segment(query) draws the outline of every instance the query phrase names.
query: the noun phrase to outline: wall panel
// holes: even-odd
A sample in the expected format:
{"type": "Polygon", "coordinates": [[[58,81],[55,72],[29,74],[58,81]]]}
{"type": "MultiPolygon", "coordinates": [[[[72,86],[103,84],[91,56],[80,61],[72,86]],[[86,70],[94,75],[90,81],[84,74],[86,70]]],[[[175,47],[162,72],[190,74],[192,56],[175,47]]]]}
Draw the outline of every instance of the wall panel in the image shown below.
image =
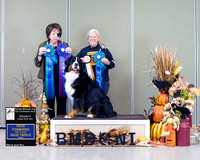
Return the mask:
{"type": "MultiPolygon", "coordinates": [[[[1,46],[2,40],[1,42],[2,38],[2,1],[0,1],[0,5],[1,3],[0,8],[0,52],[2,56],[1,48],[1,46]]],[[[1,55],[0,57],[0,76],[1,74],[1,55]]],[[[0,106],[0,118],[1,116],[2,111],[1,108],[1,104],[0,106]]],[[[1,91],[0,93],[0,103],[1,101],[1,91]]],[[[0,127],[1,125],[1,117],[0,119],[0,127]]],[[[1,83],[1,77],[0,79],[0,85],[1,83]]],[[[1,84],[0,86],[0,91],[1,89],[1,84]]]]}
{"type": "Polygon", "coordinates": [[[71,23],[70,27],[71,29],[70,33],[71,37],[70,39],[73,50],[73,54],[77,55],[80,50],[84,47],[88,45],[87,40],[87,33],[90,29],[95,28],[99,30],[102,36],[100,41],[105,44],[111,52],[114,58],[116,63],[116,67],[110,70],[110,78],[111,86],[109,92],[109,96],[113,105],[115,110],[120,114],[131,113],[131,6],[130,8],[131,0],[125,0],[124,1],[118,0],[113,0],[109,1],[105,0],[100,1],[98,0],[87,0],[87,2],[80,0],[71,1],[71,16],[71,23]]]}
{"type": "Polygon", "coordinates": [[[13,77],[17,77],[21,81],[22,69],[26,75],[31,71],[33,75],[37,75],[39,70],[34,64],[34,58],[37,52],[38,47],[40,43],[46,40],[46,35],[45,30],[47,25],[55,22],[59,23],[62,27],[63,31],[63,35],[62,40],[66,40],[66,0],[61,0],[57,1],[53,0],[33,0],[35,1],[27,0],[10,0],[5,2],[5,78],[5,107],[12,106],[21,99],[13,92],[17,90],[15,85],[12,81],[13,77]]]}
{"type": "Polygon", "coordinates": [[[168,45],[171,47],[176,48],[176,54],[175,58],[180,62],[180,66],[184,66],[181,72],[181,76],[184,76],[184,80],[194,84],[195,82],[195,68],[194,37],[194,1],[190,0],[178,1],[179,0],[171,1],[165,1],[155,0],[151,1],[145,0],[135,0],[134,23],[135,25],[134,34],[135,32],[134,41],[134,51],[135,59],[134,63],[135,91],[134,89],[135,97],[135,113],[143,113],[143,109],[149,110],[151,105],[150,100],[147,100],[148,97],[153,95],[157,96],[158,92],[158,89],[154,88],[151,82],[153,75],[146,71],[151,70],[153,65],[152,60],[150,56],[150,51],[154,49],[157,46],[164,45],[164,46],[168,45]]]}

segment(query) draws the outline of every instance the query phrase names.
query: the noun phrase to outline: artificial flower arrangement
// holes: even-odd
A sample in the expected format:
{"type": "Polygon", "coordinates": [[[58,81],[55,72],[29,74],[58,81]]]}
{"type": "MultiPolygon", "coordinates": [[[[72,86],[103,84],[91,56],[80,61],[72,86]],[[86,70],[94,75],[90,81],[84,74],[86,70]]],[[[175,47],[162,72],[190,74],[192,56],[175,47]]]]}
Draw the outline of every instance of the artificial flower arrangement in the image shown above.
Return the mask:
{"type": "MultiPolygon", "coordinates": [[[[177,60],[174,61],[175,51],[168,47],[164,47],[160,46],[160,49],[157,48],[151,53],[154,64],[153,69],[155,72],[155,76],[152,81],[154,85],[158,88],[160,93],[157,98],[153,96],[149,98],[154,105],[154,109],[152,114],[148,117],[155,123],[160,123],[159,126],[163,125],[166,129],[169,124],[172,125],[173,129],[179,130],[180,119],[186,119],[193,112],[193,108],[195,101],[196,96],[200,96],[200,89],[195,88],[193,84],[188,83],[184,84],[183,77],[180,77],[180,72],[182,68],[177,60]],[[154,121],[156,117],[162,117],[158,121],[154,121]],[[161,92],[166,95],[164,100],[164,96],[160,97],[161,92]],[[159,113],[156,113],[156,111],[158,107],[160,108],[159,113]],[[169,96],[168,100],[166,100],[166,96],[169,96]],[[162,114],[158,116],[157,114],[162,114]],[[158,100],[160,99],[163,101],[158,100]]],[[[163,130],[160,137],[162,137],[170,134],[170,132],[164,129],[163,130]]],[[[155,128],[154,130],[151,132],[154,132],[155,128]]]]}
{"type": "MultiPolygon", "coordinates": [[[[179,128],[180,120],[188,118],[189,116],[194,110],[193,108],[195,103],[195,98],[200,95],[200,89],[195,88],[194,85],[187,82],[184,84],[183,78],[179,77],[177,79],[169,89],[169,94],[172,98],[170,103],[167,103],[164,107],[164,113],[162,122],[165,126],[169,124],[172,124],[173,128],[177,130],[178,132],[179,128]]],[[[168,132],[163,132],[163,135],[167,135],[170,133],[168,132]]]]}
{"type": "Polygon", "coordinates": [[[14,92],[21,98],[21,102],[17,102],[14,106],[15,107],[33,107],[37,108],[37,104],[34,102],[32,101],[36,98],[38,98],[39,93],[38,89],[39,90],[40,83],[30,72],[29,75],[24,75],[26,74],[22,73],[22,80],[20,80],[15,77],[13,78],[13,82],[16,83],[17,91],[14,92]]]}

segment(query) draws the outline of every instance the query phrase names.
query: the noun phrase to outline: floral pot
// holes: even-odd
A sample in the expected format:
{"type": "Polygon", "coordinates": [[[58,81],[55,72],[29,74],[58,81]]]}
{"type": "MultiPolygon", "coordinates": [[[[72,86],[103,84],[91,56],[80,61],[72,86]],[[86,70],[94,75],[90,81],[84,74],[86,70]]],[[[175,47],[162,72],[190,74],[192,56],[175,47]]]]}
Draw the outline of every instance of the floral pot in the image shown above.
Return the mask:
{"type": "Polygon", "coordinates": [[[188,122],[191,128],[192,126],[192,114],[190,114],[189,117],[188,122]]]}
{"type": "Polygon", "coordinates": [[[177,146],[190,146],[190,124],[189,124],[187,119],[181,119],[180,121],[179,130],[177,132],[176,137],[177,135],[177,140],[176,142],[177,146]]]}

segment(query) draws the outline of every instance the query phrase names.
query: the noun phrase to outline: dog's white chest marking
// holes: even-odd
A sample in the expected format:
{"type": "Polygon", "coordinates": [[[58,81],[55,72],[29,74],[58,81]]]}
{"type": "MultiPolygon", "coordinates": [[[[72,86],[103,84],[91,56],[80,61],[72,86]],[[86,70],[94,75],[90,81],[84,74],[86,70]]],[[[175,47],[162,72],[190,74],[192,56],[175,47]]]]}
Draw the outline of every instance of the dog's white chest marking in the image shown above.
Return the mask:
{"type": "Polygon", "coordinates": [[[73,86],[71,86],[74,81],[74,80],[78,78],[79,74],[78,74],[74,72],[67,72],[65,75],[66,82],[65,83],[65,90],[69,99],[71,100],[72,106],[73,104],[73,99],[72,95],[73,95],[75,90],[71,87],[73,86]]]}

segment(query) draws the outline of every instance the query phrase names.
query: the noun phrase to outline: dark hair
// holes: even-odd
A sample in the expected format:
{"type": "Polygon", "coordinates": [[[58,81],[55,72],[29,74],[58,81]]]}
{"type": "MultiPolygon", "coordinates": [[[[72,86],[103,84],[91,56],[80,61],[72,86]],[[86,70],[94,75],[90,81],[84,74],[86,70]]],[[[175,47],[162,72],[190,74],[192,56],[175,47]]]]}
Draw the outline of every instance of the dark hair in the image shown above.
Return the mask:
{"type": "Polygon", "coordinates": [[[62,29],[60,25],[57,23],[53,23],[49,24],[46,28],[46,36],[48,40],[49,38],[49,36],[52,30],[54,29],[58,29],[60,33],[60,37],[59,35],[60,38],[62,34],[62,29]]]}

